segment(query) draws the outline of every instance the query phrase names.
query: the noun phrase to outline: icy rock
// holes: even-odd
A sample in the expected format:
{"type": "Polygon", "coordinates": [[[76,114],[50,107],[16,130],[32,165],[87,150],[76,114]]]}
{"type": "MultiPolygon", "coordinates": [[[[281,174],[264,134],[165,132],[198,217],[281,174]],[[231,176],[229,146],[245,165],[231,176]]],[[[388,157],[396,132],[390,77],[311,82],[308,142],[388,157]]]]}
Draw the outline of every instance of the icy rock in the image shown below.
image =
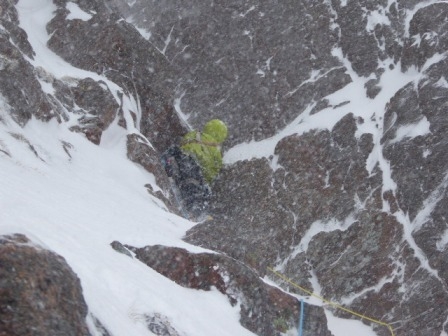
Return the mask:
{"type": "Polygon", "coordinates": [[[118,252],[128,256],[132,258],[133,258],[132,255],[129,250],[125,247],[121,243],[117,241],[114,241],[110,244],[112,248],[118,252]]]}
{"type": "Polygon", "coordinates": [[[403,49],[402,66],[405,70],[413,66],[421,69],[428,60],[437,53],[444,53],[448,46],[448,32],[446,28],[446,20],[448,16],[448,3],[435,3],[419,9],[410,22],[409,31],[409,36],[405,41],[403,49]]]}

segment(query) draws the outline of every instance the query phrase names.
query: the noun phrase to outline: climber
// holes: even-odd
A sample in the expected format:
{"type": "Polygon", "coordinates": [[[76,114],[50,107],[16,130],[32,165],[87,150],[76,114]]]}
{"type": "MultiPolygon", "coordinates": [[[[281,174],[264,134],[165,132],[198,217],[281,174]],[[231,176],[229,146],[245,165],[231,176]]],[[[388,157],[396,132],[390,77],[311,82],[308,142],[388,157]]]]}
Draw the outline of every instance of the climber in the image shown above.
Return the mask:
{"type": "Polygon", "coordinates": [[[210,185],[218,174],[222,166],[222,160],[221,145],[227,137],[227,127],[220,119],[213,119],[204,125],[202,132],[196,131],[192,131],[188,133],[182,138],[180,146],[176,145],[171,146],[162,156],[162,161],[168,176],[173,179],[179,191],[181,200],[186,211],[196,217],[202,216],[207,209],[211,194],[210,185]]]}

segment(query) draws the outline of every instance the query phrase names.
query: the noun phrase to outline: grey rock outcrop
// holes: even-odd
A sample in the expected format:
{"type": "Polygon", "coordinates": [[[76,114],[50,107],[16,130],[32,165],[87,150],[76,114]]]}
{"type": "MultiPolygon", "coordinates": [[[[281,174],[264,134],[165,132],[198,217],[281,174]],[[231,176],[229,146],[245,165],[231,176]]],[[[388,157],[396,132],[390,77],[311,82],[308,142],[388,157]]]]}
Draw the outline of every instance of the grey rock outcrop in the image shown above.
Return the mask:
{"type": "Polygon", "coordinates": [[[23,235],[0,236],[0,336],[29,336],[33,335],[64,336],[90,336],[86,323],[87,306],[82,295],[80,281],[63,258],[52,252],[37,247],[23,235]]]}

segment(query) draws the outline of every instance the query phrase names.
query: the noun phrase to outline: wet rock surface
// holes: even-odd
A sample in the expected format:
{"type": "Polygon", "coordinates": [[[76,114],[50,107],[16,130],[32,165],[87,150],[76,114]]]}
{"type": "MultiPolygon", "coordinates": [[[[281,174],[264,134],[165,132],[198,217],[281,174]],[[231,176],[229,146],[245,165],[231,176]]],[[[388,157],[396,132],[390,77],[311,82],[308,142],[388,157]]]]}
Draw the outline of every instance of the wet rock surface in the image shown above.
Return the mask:
{"type": "Polygon", "coordinates": [[[24,235],[17,234],[9,236],[0,236],[0,336],[9,336],[45,335],[54,336],[90,336],[86,323],[87,307],[83,297],[79,279],[63,258],[50,251],[42,249],[36,246],[24,235]]]}

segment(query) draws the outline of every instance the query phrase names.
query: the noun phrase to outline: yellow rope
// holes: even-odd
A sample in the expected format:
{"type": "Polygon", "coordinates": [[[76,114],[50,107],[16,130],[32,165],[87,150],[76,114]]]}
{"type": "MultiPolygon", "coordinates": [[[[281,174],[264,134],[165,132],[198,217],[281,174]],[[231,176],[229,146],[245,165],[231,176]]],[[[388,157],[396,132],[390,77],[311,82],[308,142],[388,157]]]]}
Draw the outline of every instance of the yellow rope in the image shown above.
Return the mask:
{"type": "Polygon", "coordinates": [[[286,277],[282,274],[269,267],[267,269],[291,285],[316,298],[327,304],[331,305],[336,308],[340,309],[353,315],[377,324],[383,326],[387,327],[391,333],[392,336],[395,336],[394,332],[390,324],[368,317],[356,312],[346,308],[336,303],[330,301],[302,287],[295,283],[290,279],[286,277]]]}

